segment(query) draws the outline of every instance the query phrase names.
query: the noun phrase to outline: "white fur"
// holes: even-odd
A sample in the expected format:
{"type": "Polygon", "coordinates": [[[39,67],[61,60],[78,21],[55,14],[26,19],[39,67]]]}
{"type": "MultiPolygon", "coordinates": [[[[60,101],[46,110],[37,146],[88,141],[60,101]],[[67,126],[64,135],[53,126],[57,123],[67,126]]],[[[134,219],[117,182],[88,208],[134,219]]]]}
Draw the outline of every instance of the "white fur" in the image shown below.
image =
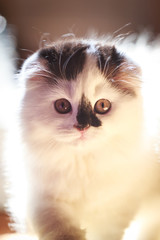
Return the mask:
{"type": "Polygon", "coordinates": [[[3,173],[3,167],[2,154],[4,139],[5,132],[9,122],[12,117],[13,110],[12,105],[12,104],[14,100],[12,97],[14,73],[15,71],[15,59],[16,55],[14,49],[14,45],[15,45],[13,36],[11,34],[9,29],[4,29],[6,24],[6,21],[4,17],[0,16],[1,25],[0,28],[0,210],[4,209],[5,197],[6,197],[4,191],[3,186],[4,188],[3,173]]]}
{"type": "MultiPolygon", "coordinates": [[[[10,193],[12,197],[9,201],[9,209],[13,214],[22,231],[28,217],[30,222],[36,210],[39,219],[44,217],[42,209],[47,208],[52,209],[54,205],[62,210],[61,215],[67,216],[71,224],[86,229],[86,240],[93,240],[118,240],[124,236],[124,240],[131,240],[124,231],[136,217],[141,220],[142,224],[141,230],[134,240],[140,240],[142,235],[145,240],[155,232],[155,240],[160,238],[159,225],[159,218],[154,219],[160,207],[160,190],[158,184],[160,170],[158,160],[158,154],[155,150],[159,145],[157,136],[158,132],[158,102],[159,96],[154,96],[155,92],[148,91],[145,84],[147,76],[147,85],[153,80],[153,76],[159,77],[156,61],[150,57],[151,51],[144,43],[147,65],[143,66],[144,60],[138,62],[142,68],[142,87],[136,88],[136,97],[123,94],[106,81],[95,66],[95,58],[89,54],[85,68],[75,81],[67,81],[61,80],[59,84],[53,87],[49,86],[42,81],[43,76],[28,81],[29,77],[34,78],[34,71],[40,75],[40,70],[45,67],[42,62],[37,62],[36,53],[28,62],[33,61],[32,69],[28,69],[26,63],[19,78],[24,82],[25,92],[20,111],[20,125],[16,127],[12,125],[8,137],[8,147],[5,153],[8,174],[10,179],[10,193]],[[102,122],[102,126],[98,128],[91,127],[86,131],[83,141],[81,137],[81,133],[73,127],[76,123],[77,107],[83,93],[90,101],[93,107],[97,100],[104,98],[108,99],[112,104],[112,110],[107,114],[98,116],[102,122]],[[61,115],[56,112],[52,103],[59,98],[66,98],[72,103],[72,114],[61,115]],[[145,236],[145,224],[151,227],[145,236]],[[151,128],[154,120],[154,132],[151,128]],[[149,92],[149,105],[145,106],[148,100],[149,92]],[[147,220],[143,220],[145,215],[147,220]],[[148,76],[145,71],[149,72],[148,76]]],[[[139,51],[140,42],[130,47],[128,42],[117,47],[121,49],[133,49],[125,52],[135,61],[139,60],[139,51]]],[[[51,237],[45,238],[49,240],[54,238],[54,228],[51,237]]],[[[92,54],[95,48],[91,47],[88,53],[92,54]]],[[[160,47],[157,45],[157,53],[159,53],[160,47]]],[[[150,85],[155,87],[156,81],[150,85]]],[[[35,230],[32,224],[30,230],[35,230]]]]}

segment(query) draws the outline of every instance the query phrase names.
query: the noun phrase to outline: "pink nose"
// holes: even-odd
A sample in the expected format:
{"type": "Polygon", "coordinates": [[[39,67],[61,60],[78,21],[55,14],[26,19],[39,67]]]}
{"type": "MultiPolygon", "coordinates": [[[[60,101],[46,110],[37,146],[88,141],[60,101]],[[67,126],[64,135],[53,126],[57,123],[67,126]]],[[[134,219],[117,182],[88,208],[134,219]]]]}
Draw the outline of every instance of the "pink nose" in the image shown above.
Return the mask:
{"type": "Polygon", "coordinates": [[[74,126],[77,130],[82,131],[86,130],[91,126],[89,124],[83,125],[79,124],[75,124],[74,126]]]}

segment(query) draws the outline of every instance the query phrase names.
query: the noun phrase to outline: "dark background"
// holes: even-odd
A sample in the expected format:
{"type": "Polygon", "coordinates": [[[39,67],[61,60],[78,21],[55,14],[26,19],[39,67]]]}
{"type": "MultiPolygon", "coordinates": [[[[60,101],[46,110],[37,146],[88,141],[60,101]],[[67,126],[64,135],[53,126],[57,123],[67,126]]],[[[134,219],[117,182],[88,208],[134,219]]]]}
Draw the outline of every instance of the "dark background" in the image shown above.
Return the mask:
{"type": "Polygon", "coordinates": [[[112,33],[129,23],[130,24],[116,34],[131,32],[139,32],[146,28],[150,30],[156,35],[160,32],[160,0],[0,0],[0,14],[6,18],[9,25],[11,25],[17,40],[17,49],[21,58],[26,58],[31,52],[24,49],[35,51],[42,43],[42,39],[50,38],[50,40],[54,40],[67,33],[72,32],[77,36],[82,36],[94,29],[99,34],[112,33]]]}

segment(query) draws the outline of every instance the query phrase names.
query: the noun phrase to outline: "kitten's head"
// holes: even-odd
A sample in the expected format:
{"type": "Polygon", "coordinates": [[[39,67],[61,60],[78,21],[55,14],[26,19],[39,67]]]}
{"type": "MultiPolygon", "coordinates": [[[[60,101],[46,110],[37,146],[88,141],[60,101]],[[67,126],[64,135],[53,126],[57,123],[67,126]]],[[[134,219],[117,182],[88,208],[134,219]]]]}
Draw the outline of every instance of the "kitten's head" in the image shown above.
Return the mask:
{"type": "Polygon", "coordinates": [[[24,128],[25,137],[29,139],[34,144],[44,144],[50,146],[54,143],[68,144],[71,146],[81,145],[84,147],[89,145],[96,144],[103,139],[106,144],[115,139],[119,141],[128,136],[138,128],[139,114],[140,113],[139,90],[140,83],[139,76],[139,69],[112,45],[105,44],[97,41],[83,40],[68,41],[58,42],[46,48],[41,49],[27,60],[22,70],[21,77],[26,80],[26,89],[23,101],[22,114],[22,121],[24,128]],[[137,117],[137,121],[135,123],[135,117],[137,117]]]}

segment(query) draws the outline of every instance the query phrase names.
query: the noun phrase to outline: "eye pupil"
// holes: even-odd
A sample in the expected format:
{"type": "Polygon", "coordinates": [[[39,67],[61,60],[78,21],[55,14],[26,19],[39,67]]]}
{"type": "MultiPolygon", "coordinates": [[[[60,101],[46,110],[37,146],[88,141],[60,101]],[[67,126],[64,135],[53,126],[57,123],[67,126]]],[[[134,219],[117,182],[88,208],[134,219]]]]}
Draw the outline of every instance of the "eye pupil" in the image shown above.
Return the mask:
{"type": "Polygon", "coordinates": [[[65,105],[63,101],[61,104],[61,108],[65,108],[65,105]]]}
{"type": "Polygon", "coordinates": [[[106,107],[104,106],[104,102],[101,103],[102,108],[106,107]]]}
{"type": "Polygon", "coordinates": [[[96,102],[94,107],[94,111],[99,114],[105,114],[110,110],[111,106],[111,102],[109,100],[105,99],[101,99],[96,102]]]}
{"type": "Polygon", "coordinates": [[[70,102],[66,99],[62,98],[63,99],[59,99],[54,102],[54,106],[56,111],[59,113],[64,114],[69,113],[72,109],[70,102]]]}

